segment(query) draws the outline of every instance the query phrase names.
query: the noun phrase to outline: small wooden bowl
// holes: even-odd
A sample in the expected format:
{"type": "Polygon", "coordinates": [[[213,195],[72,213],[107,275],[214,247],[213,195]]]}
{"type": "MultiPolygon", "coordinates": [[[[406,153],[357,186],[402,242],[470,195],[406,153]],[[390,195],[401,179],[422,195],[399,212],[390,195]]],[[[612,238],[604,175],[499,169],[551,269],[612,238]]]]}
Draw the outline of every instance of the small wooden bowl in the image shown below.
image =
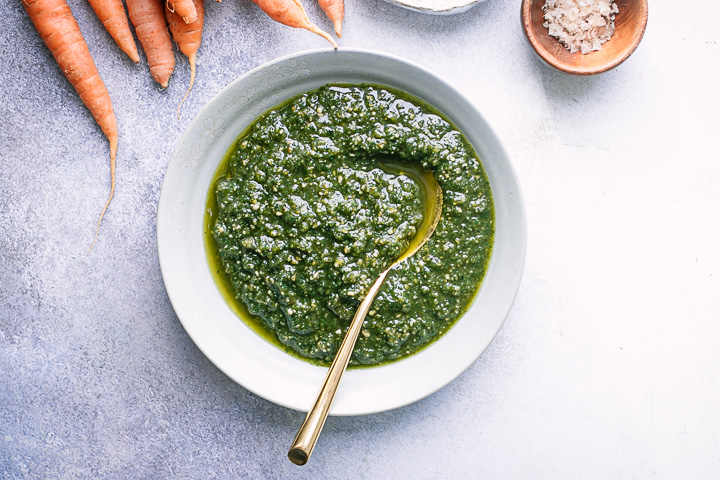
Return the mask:
{"type": "Polygon", "coordinates": [[[648,18],[648,0],[615,0],[619,11],[616,15],[615,22],[615,31],[612,37],[602,46],[601,50],[584,55],[579,52],[572,54],[555,38],[548,35],[548,29],[543,26],[544,20],[543,6],[546,0],[522,0],[521,14],[524,30],[531,45],[541,59],[551,66],[566,73],[577,75],[591,75],[607,71],[617,66],[627,59],[638,46],[644,34],[648,18]]]}

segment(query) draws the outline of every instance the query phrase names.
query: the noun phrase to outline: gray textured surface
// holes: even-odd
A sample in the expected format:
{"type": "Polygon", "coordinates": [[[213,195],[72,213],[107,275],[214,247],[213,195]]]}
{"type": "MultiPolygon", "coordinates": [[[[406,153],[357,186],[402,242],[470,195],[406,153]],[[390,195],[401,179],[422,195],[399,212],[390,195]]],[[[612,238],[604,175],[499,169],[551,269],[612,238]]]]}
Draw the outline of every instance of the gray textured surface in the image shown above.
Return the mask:
{"type": "MultiPolygon", "coordinates": [[[[301,49],[325,47],[321,38],[272,23],[249,1],[208,2],[206,33],[198,62],[198,80],[178,123],[174,112],[190,74],[181,56],[169,90],[159,92],[143,65],[135,66],[115,47],[84,0],[70,1],[113,100],[121,134],[117,192],[92,255],[84,256],[109,185],[106,141],[41,42],[18,1],[2,0],[0,92],[0,479],[151,478],[527,478],[538,479],[677,478],[714,479],[720,477],[720,302],[720,225],[720,155],[717,150],[720,7],[713,1],[696,2],[692,11],[678,11],[668,2],[653,2],[645,41],[631,59],[615,71],[597,78],[569,78],[548,70],[534,58],[519,29],[519,1],[491,0],[457,17],[432,17],[409,12],[377,0],[348,1],[343,45],[376,49],[414,60],[450,80],[490,119],[505,142],[525,189],[530,235],[526,273],[514,309],[490,349],[459,379],[429,398],[399,410],[365,417],[330,419],[308,467],[291,466],[284,454],[303,416],[260,399],[226,378],[199,352],[182,329],[166,297],[158,265],[155,238],[155,210],[164,170],[185,124],[223,86],[255,65],[301,49]]],[[[329,29],[316,4],[306,1],[310,16],[329,29]]]]}

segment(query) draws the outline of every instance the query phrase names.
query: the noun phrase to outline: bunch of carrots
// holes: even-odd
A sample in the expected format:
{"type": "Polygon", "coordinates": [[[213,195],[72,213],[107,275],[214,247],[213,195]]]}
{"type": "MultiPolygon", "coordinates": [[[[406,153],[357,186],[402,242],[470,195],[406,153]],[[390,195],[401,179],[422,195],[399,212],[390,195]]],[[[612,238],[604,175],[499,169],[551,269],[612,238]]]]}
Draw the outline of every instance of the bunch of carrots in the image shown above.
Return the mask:
{"type": "MultiPolygon", "coordinates": [[[[122,0],[88,0],[98,17],[117,44],[136,64],[140,59],[128,20],[128,15],[146,56],[152,78],[165,88],[175,67],[175,61],[170,33],[183,54],[187,56],[191,70],[190,85],[178,108],[178,114],[194,83],[196,70],[196,55],[201,43],[205,12],[203,0],[126,0],[124,8],[122,0]]],[[[118,145],[118,132],[116,119],[108,91],[101,79],[84,38],[66,0],[20,0],[39,34],[53,55],[57,63],[92,115],[109,141],[111,184],[109,196],[100,213],[90,251],[96,242],[103,217],[113,197],[115,189],[115,168],[118,145]]],[[[304,28],[325,38],[337,49],[337,44],[332,37],[309,20],[300,0],[251,0],[274,20],[295,28],[304,28]]],[[[333,23],[336,34],[340,38],[344,11],[344,0],[318,0],[321,7],[333,23]]]]}

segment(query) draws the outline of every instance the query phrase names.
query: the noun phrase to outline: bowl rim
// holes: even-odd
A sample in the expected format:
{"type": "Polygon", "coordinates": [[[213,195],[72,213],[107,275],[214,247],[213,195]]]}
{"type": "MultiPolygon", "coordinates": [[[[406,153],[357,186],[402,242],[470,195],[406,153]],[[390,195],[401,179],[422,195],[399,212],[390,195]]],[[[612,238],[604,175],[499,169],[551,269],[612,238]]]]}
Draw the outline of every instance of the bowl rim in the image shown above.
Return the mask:
{"type": "MultiPolygon", "coordinates": [[[[202,108],[179,139],[163,180],[158,206],[157,221],[158,256],[162,275],[170,301],[182,326],[201,352],[221,371],[244,388],[269,401],[299,411],[306,411],[321,385],[327,369],[304,362],[281,351],[252,332],[243,339],[243,345],[232,344],[232,352],[217,350],[217,345],[240,339],[236,332],[250,328],[235,316],[223,299],[222,304],[233,318],[232,331],[211,330],[205,322],[224,322],[213,318],[217,311],[209,312],[205,303],[196,304],[192,301],[205,292],[220,296],[213,279],[210,290],[200,284],[202,280],[192,276],[192,288],[184,285],[189,281],[187,273],[197,273],[178,264],[177,260],[189,256],[185,247],[196,241],[189,238],[201,236],[202,227],[191,222],[189,231],[182,231],[182,222],[194,215],[190,210],[204,211],[204,203],[198,207],[184,202],[173,188],[190,175],[197,176],[199,172],[187,172],[182,166],[188,159],[182,155],[181,146],[188,146],[197,137],[185,138],[193,133],[197,135],[223,99],[240,85],[267,69],[313,57],[344,55],[355,62],[363,56],[397,63],[397,72],[380,71],[380,65],[367,74],[376,77],[412,73],[422,79],[431,79],[442,93],[427,89],[428,95],[448,95],[448,104],[460,101],[467,111],[458,113],[439,108],[453,123],[459,118],[481,132],[471,135],[482,140],[478,146],[468,139],[481,157],[492,187],[500,190],[505,198],[503,210],[505,243],[500,249],[496,242],[485,279],[473,302],[464,316],[468,316],[480,298],[489,299],[490,306],[479,305],[479,311],[492,314],[490,319],[465,324],[480,323],[481,327],[471,327],[482,335],[475,337],[464,335],[468,327],[458,330],[462,318],[440,339],[418,354],[399,361],[369,369],[352,370],[346,373],[341,390],[330,411],[333,416],[365,415],[395,409],[425,398],[448,384],[474,363],[494,339],[508,315],[519,289],[524,268],[527,245],[527,226],[524,202],[518,179],[506,150],[495,132],[482,114],[461,92],[435,73],[410,61],[384,53],[361,49],[342,48],[301,51],[272,60],[250,70],[228,84],[202,108]],[[293,397],[277,395],[278,390],[287,389],[284,385],[265,388],[275,378],[248,378],[227,360],[250,353],[236,351],[249,346],[263,352],[269,349],[274,352],[269,360],[270,366],[291,368],[297,377],[292,386],[303,386],[303,392],[293,391],[293,397]],[[417,368],[451,348],[449,341],[440,346],[451,334],[465,345],[472,345],[472,351],[452,352],[452,358],[440,356],[448,361],[432,368],[449,372],[426,380],[429,372],[417,368]],[[420,385],[405,385],[402,392],[390,381],[398,379],[398,372],[405,374],[415,372],[424,383],[420,385]],[[356,406],[364,398],[369,398],[390,388],[394,389],[392,399],[356,406]],[[483,151],[493,153],[493,161],[482,157],[483,151]],[[495,185],[488,170],[489,164],[493,165],[495,185]],[[312,399],[304,390],[310,380],[312,399]],[[493,282],[488,282],[492,272],[493,282]]],[[[216,171],[218,159],[205,162],[198,170],[209,169],[216,171]]],[[[197,262],[210,274],[205,254],[197,262]]],[[[412,91],[412,86],[408,92],[438,108],[432,101],[412,91]]],[[[202,180],[195,180],[196,184],[202,186],[202,180]]],[[[271,109],[281,102],[274,102],[271,109]]]]}
{"type": "Polygon", "coordinates": [[[620,65],[632,55],[641,42],[647,27],[649,7],[648,0],[637,0],[641,6],[642,23],[640,29],[634,32],[633,38],[630,48],[626,49],[623,54],[611,60],[593,67],[582,68],[569,66],[565,63],[560,61],[554,56],[549,54],[546,49],[540,47],[540,43],[533,32],[531,20],[531,8],[535,2],[545,0],[522,0],[521,7],[521,20],[525,36],[536,54],[548,65],[567,74],[587,76],[602,73],[610,70],[620,65]]]}
{"type": "Polygon", "coordinates": [[[386,2],[412,11],[433,15],[451,15],[463,13],[488,0],[466,0],[444,7],[437,8],[435,7],[422,5],[412,0],[385,0],[386,2]]]}

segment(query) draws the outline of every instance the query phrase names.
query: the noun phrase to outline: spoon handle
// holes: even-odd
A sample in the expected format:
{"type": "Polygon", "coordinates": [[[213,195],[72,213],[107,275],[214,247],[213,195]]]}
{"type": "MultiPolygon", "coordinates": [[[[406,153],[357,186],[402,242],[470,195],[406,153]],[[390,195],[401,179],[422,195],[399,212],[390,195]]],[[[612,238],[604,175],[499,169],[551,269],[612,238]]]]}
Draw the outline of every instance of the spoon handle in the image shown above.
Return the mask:
{"type": "Polygon", "coordinates": [[[288,458],[297,465],[304,465],[308,460],[311,454],[323,427],[342,375],[346,369],[364,320],[379,290],[392,266],[381,273],[358,308],[349,327],[345,337],[331,365],[321,389],[312,408],[308,413],[288,452],[288,458]]]}

